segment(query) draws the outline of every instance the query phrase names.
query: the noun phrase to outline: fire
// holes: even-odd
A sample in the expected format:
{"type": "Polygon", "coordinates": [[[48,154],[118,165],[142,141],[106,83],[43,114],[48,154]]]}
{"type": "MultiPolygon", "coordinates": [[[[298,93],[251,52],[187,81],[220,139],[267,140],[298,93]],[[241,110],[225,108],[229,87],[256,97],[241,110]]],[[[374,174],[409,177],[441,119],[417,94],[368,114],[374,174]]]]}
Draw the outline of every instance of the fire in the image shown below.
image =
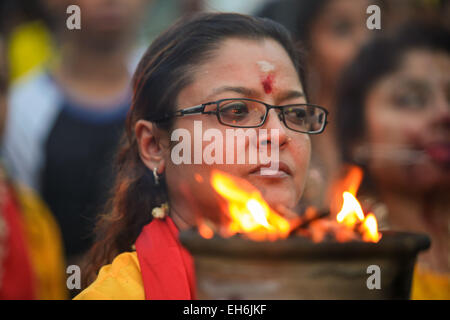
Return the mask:
{"type": "Polygon", "coordinates": [[[351,229],[355,229],[359,225],[358,229],[362,236],[363,241],[370,242],[378,242],[382,236],[378,231],[378,227],[376,218],[374,214],[370,212],[366,217],[364,214],[360,203],[356,198],[356,194],[362,179],[362,171],[359,167],[353,166],[350,170],[341,186],[347,187],[348,190],[342,193],[343,201],[342,206],[336,217],[337,222],[342,224],[351,229]]]}
{"type": "Polygon", "coordinates": [[[200,220],[198,224],[198,231],[201,236],[206,239],[210,239],[214,236],[214,232],[204,221],[200,220]]]}
{"type": "MultiPolygon", "coordinates": [[[[239,180],[236,178],[222,172],[214,170],[212,174],[211,181],[213,187],[215,191],[227,200],[227,211],[231,220],[225,231],[227,236],[231,236],[237,233],[243,234],[256,241],[271,240],[288,237],[291,227],[289,221],[270,208],[266,201],[262,197],[261,193],[249,184],[239,180]]],[[[203,222],[201,228],[203,234],[210,234],[206,230],[203,222]]]]}
{"type": "Polygon", "coordinates": [[[356,197],[357,192],[362,179],[362,170],[358,167],[352,167],[347,176],[338,184],[334,185],[334,190],[339,192],[342,197],[337,203],[337,197],[331,204],[331,213],[334,208],[340,208],[336,215],[336,219],[325,218],[314,208],[308,208],[303,216],[294,218],[287,220],[288,215],[286,209],[277,208],[278,212],[271,208],[257,189],[245,180],[237,178],[217,170],[213,170],[210,181],[213,188],[225,201],[225,206],[223,210],[228,216],[227,222],[216,227],[202,217],[198,218],[198,231],[203,238],[209,239],[213,237],[216,232],[226,238],[237,234],[256,241],[272,241],[286,238],[291,234],[309,238],[316,243],[330,239],[340,242],[355,241],[377,242],[381,239],[375,215],[371,213],[365,215],[362,207],[356,197]]]}
{"type": "Polygon", "coordinates": [[[374,214],[373,213],[369,213],[362,224],[363,240],[369,242],[377,242],[380,240],[381,236],[378,231],[378,226],[376,218],[374,214]]]}
{"type": "Polygon", "coordinates": [[[359,221],[364,221],[364,214],[360,204],[354,196],[354,195],[349,192],[344,192],[343,195],[344,202],[341,211],[337,214],[337,218],[336,218],[339,223],[344,223],[347,227],[352,227],[359,221]]]}

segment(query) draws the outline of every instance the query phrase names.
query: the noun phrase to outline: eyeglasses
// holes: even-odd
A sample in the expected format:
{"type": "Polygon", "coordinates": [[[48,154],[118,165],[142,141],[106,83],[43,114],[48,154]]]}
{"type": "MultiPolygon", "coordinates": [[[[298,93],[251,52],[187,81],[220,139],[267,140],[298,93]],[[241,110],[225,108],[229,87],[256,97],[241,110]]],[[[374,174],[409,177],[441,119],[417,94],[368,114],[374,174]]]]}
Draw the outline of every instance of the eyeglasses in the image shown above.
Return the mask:
{"type": "Polygon", "coordinates": [[[278,116],[285,126],[291,130],[302,133],[313,134],[318,134],[324,131],[327,121],[328,111],[323,107],[311,104],[295,104],[280,106],[271,105],[254,99],[237,98],[231,99],[222,99],[217,101],[205,103],[200,105],[178,110],[174,114],[155,121],[160,122],[166,121],[174,117],[181,117],[186,115],[199,114],[216,114],[219,123],[227,126],[241,128],[253,128],[263,126],[267,118],[270,109],[275,109],[280,111],[278,116]],[[207,110],[207,106],[215,106],[214,110],[207,110]]]}

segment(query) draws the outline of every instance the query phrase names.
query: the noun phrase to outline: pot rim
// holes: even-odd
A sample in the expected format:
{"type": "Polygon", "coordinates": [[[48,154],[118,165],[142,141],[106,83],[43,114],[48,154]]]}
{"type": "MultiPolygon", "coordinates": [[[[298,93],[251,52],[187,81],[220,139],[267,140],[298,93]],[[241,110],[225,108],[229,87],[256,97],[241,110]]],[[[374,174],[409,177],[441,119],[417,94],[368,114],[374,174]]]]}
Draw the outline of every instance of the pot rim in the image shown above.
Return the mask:
{"type": "Polygon", "coordinates": [[[431,241],[428,235],[422,233],[418,233],[395,231],[386,231],[382,232],[382,237],[378,243],[358,241],[341,242],[333,241],[327,241],[315,243],[309,239],[298,236],[292,236],[288,238],[274,241],[254,241],[237,236],[226,238],[216,235],[210,239],[206,239],[200,236],[196,229],[193,228],[180,232],[180,242],[195,256],[219,256],[249,258],[286,258],[297,259],[301,258],[314,259],[340,259],[344,258],[383,257],[395,257],[416,256],[418,252],[430,248],[431,241]]]}

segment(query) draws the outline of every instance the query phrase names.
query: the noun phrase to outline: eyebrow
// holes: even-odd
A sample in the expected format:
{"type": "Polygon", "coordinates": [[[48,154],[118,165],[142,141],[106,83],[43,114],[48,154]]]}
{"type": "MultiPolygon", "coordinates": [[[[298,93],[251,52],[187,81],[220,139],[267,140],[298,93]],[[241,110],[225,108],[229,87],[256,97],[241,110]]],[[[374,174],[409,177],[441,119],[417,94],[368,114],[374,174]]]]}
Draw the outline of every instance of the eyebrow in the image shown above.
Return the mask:
{"type": "MultiPolygon", "coordinates": [[[[255,90],[250,88],[242,87],[222,86],[224,87],[220,87],[213,90],[212,94],[208,96],[208,98],[224,92],[233,92],[246,96],[250,97],[254,97],[258,96],[258,92],[255,90]]],[[[296,98],[303,98],[306,96],[303,92],[295,90],[286,90],[288,91],[283,91],[279,94],[277,95],[277,99],[278,101],[282,101],[291,99],[296,98]]]]}
{"type": "Polygon", "coordinates": [[[279,101],[282,101],[297,98],[305,98],[305,94],[303,92],[295,90],[289,90],[282,92],[279,96],[279,101]]]}

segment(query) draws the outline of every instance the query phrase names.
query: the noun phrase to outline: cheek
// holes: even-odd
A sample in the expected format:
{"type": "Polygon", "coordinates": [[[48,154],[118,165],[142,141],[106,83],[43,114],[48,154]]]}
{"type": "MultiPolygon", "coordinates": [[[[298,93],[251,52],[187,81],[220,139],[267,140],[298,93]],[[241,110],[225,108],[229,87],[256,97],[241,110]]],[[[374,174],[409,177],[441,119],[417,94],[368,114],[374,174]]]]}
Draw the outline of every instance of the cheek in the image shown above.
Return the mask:
{"type": "Polygon", "coordinates": [[[423,130],[423,122],[419,116],[396,111],[390,108],[378,107],[380,108],[368,108],[368,112],[365,123],[368,124],[366,130],[368,138],[370,144],[397,145],[409,146],[414,145],[423,130]]]}
{"type": "Polygon", "coordinates": [[[297,137],[293,137],[291,145],[288,150],[292,157],[295,164],[296,174],[295,178],[298,184],[303,188],[306,179],[306,175],[309,165],[311,154],[311,146],[310,137],[307,135],[300,135],[297,137]]]}

